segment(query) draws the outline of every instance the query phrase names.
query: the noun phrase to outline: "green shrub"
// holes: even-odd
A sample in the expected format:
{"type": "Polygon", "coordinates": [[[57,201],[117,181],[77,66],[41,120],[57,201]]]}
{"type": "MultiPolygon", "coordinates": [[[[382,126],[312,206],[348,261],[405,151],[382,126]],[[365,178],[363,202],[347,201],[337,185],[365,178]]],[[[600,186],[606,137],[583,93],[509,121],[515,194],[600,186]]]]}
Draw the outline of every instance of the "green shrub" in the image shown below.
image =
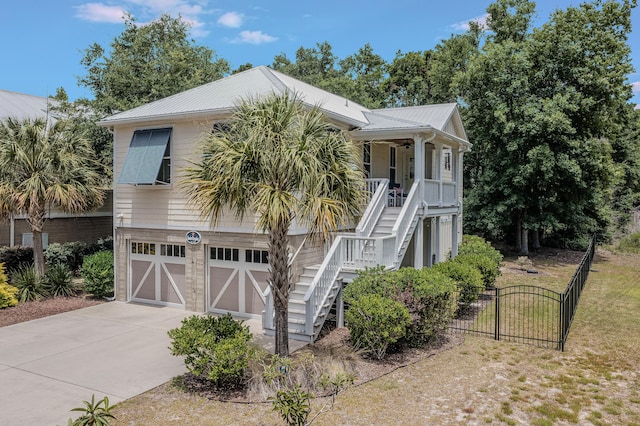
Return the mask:
{"type": "Polygon", "coordinates": [[[481,237],[473,235],[464,235],[462,243],[459,247],[458,255],[475,254],[485,255],[495,263],[498,270],[502,264],[503,258],[502,254],[497,250],[491,246],[492,245],[481,237]]]}
{"type": "Polygon", "coordinates": [[[455,281],[458,293],[458,301],[462,306],[466,306],[476,301],[484,289],[482,273],[472,265],[453,260],[435,264],[432,269],[438,270],[455,281]]]}
{"type": "Polygon", "coordinates": [[[4,264],[0,263],[0,309],[16,306],[18,304],[18,300],[16,296],[18,293],[18,289],[15,287],[8,284],[8,278],[5,272],[4,264]]]}
{"type": "Polygon", "coordinates": [[[310,399],[314,396],[310,392],[306,391],[296,384],[295,386],[278,391],[275,397],[271,397],[268,399],[272,404],[272,410],[278,412],[286,424],[290,426],[303,426],[308,424],[307,420],[311,411],[310,399]]]}
{"type": "Polygon", "coordinates": [[[78,291],[77,287],[73,284],[72,279],[73,277],[71,272],[65,264],[61,263],[58,263],[48,267],[44,278],[46,287],[49,294],[55,297],[61,296],[66,297],[76,295],[78,291]]]}
{"type": "Polygon", "coordinates": [[[59,264],[67,265],[72,254],[71,249],[66,245],[58,243],[51,243],[44,252],[45,259],[47,264],[51,266],[59,264]]]}
{"type": "Polygon", "coordinates": [[[105,297],[113,294],[114,282],[114,269],[113,252],[109,251],[101,251],[84,258],[82,266],[82,276],[84,280],[85,291],[96,297],[105,297]]]}
{"type": "Polygon", "coordinates": [[[187,369],[196,376],[203,376],[218,386],[239,383],[243,378],[254,351],[249,345],[252,336],[247,325],[243,326],[241,321],[234,320],[231,314],[220,317],[196,315],[183,319],[181,327],[173,329],[168,332],[169,336],[172,340],[171,353],[175,356],[184,356],[187,369]]]}
{"type": "MultiPolygon", "coordinates": [[[[457,304],[456,284],[453,280],[441,272],[431,268],[425,268],[419,271],[421,280],[413,285],[413,297],[420,308],[418,320],[407,337],[410,346],[419,346],[443,335],[446,331],[451,320],[456,312],[457,304]]],[[[412,268],[403,268],[398,271],[399,273],[405,270],[412,270],[412,268]]]]}
{"type": "Polygon", "coordinates": [[[352,301],[345,315],[346,325],[350,332],[354,347],[365,350],[377,359],[383,359],[389,346],[405,336],[408,328],[411,324],[411,319],[408,309],[400,303],[388,298],[376,294],[362,295],[357,299],[352,301]]]}
{"type": "Polygon", "coordinates": [[[411,319],[411,324],[408,328],[406,338],[402,341],[412,346],[419,346],[441,335],[446,329],[450,320],[453,316],[456,306],[456,287],[454,281],[446,275],[430,268],[419,270],[412,268],[403,268],[397,271],[385,271],[381,269],[369,270],[359,274],[353,282],[347,285],[344,291],[344,300],[348,304],[364,295],[375,294],[389,298],[403,304],[409,311],[411,319]]]}
{"type": "Polygon", "coordinates": [[[469,253],[469,254],[458,255],[453,261],[468,264],[476,268],[481,273],[483,280],[484,288],[494,288],[497,277],[500,275],[500,268],[490,257],[484,254],[469,253]]]}
{"type": "Polygon", "coordinates": [[[17,299],[21,302],[40,300],[49,297],[50,295],[42,277],[38,273],[33,265],[20,267],[12,276],[11,280],[13,285],[18,288],[17,299]]]}
{"type": "Polygon", "coordinates": [[[13,247],[4,247],[0,248],[0,263],[5,264],[5,271],[10,275],[11,275],[23,266],[33,264],[34,260],[32,247],[15,246],[13,247]]]}
{"type": "Polygon", "coordinates": [[[629,253],[636,253],[636,254],[640,253],[640,232],[636,232],[621,239],[618,245],[618,250],[629,253]]]}

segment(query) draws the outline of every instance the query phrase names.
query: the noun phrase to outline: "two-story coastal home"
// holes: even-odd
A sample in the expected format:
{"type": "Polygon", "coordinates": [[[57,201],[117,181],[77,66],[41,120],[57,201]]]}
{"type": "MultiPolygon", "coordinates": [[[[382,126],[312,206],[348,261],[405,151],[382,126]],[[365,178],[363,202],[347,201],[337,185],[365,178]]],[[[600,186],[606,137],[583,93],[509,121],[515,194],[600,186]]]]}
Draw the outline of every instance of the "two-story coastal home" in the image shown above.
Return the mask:
{"type": "Polygon", "coordinates": [[[266,236],[256,232],[254,220],[236,221],[232,214],[225,215],[215,228],[188,205],[184,192],[180,188],[181,171],[190,161],[197,161],[197,141],[219,123],[223,123],[242,99],[287,91],[295,93],[309,106],[319,105],[330,123],[348,134],[361,153],[362,167],[368,177],[363,190],[368,195],[359,223],[336,234],[331,244],[320,246],[305,238],[306,229],[293,227],[289,236],[294,288],[290,295],[289,326],[292,339],[314,340],[345,282],[349,282],[358,270],[379,265],[394,269],[404,266],[423,267],[455,255],[461,238],[463,153],[470,148],[456,105],[451,104],[372,110],[265,67],[259,67],[105,118],[100,124],[111,129],[114,135],[114,211],[116,271],[116,299],[173,306],[199,312],[230,313],[243,317],[262,317],[267,332],[273,329],[273,307],[267,281],[268,262],[266,236]]]}

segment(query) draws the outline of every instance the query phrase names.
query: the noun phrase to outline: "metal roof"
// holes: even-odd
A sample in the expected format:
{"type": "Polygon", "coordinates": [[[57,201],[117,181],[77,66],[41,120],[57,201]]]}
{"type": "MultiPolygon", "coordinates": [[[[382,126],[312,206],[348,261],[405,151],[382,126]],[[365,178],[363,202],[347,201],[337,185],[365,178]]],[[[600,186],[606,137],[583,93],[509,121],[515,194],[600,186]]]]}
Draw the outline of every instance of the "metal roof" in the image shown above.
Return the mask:
{"type": "Polygon", "coordinates": [[[50,107],[51,103],[56,101],[47,98],[3,90],[0,90],[0,119],[11,117],[21,120],[28,118],[32,119],[39,118],[51,118],[50,107]]]}
{"type": "Polygon", "coordinates": [[[434,129],[442,133],[447,133],[446,126],[454,115],[459,116],[456,103],[372,110],[349,100],[313,86],[264,66],[259,66],[195,88],[107,117],[97,124],[105,126],[112,126],[120,124],[135,124],[147,122],[230,114],[241,100],[251,98],[255,98],[274,93],[278,94],[286,92],[295,93],[309,106],[319,106],[330,119],[345,125],[363,136],[376,134],[381,137],[392,134],[430,131],[434,129]]]}
{"type": "Polygon", "coordinates": [[[361,128],[361,130],[374,130],[402,128],[416,126],[429,126],[439,130],[444,130],[449,120],[456,110],[457,105],[453,103],[448,104],[440,104],[410,107],[380,109],[371,111],[367,116],[369,123],[361,128]]]}
{"type": "Polygon", "coordinates": [[[364,114],[368,109],[346,99],[287,76],[264,66],[259,66],[195,88],[105,118],[98,124],[105,125],[111,125],[121,123],[144,121],[210,113],[221,114],[227,112],[231,112],[242,99],[259,97],[272,93],[281,93],[288,91],[297,93],[305,104],[312,106],[320,106],[323,111],[338,120],[356,126],[367,124],[364,114]]]}

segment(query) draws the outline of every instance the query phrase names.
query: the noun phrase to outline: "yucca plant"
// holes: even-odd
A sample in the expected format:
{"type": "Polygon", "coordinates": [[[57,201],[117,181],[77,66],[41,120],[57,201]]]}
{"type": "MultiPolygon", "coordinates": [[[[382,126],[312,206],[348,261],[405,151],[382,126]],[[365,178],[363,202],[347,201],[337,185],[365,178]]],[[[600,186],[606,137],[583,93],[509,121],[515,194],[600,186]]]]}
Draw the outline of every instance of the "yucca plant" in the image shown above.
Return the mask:
{"type": "Polygon", "coordinates": [[[32,265],[20,267],[12,276],[12,285],[18,288],[17,299],[21,302],[40,300],[49,297],[49,293],[47,288],[44,284],[43,277],[37,273],[36,268],[32,265]]]}
{"type": "Polygon", "coordinates": [[[73,277],[71,272],[66,265],[59,263],[53,265],[48,268],[44,278],[47,291],[52,296],[56,297],[60,296],[65,297],[73,296],[78,293],[78,289],[74,284],[72,280],[73,277]]]}
{"type": "Polygon", "coordinates": [[[115,419],[115,416],[110,412],[112,408],[109,404],[109,400],[107,396],[95,403],[95,395],[92,395],[91,401],[83,401],[85,406],[72,409],[70,410],[84,413],[78,418],[73,421],[69,420],[69,425],[78,426],[107,426],[110,424],[110,420],[115,419]]]}

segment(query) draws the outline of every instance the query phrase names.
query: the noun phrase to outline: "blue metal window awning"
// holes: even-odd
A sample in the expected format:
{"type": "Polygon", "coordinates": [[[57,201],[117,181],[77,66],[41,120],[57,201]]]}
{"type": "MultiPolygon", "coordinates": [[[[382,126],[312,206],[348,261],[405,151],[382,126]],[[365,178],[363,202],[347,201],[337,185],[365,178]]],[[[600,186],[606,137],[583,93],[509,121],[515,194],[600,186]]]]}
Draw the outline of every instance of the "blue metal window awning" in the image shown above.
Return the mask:
{"type": "Polygon", "coordinates": [[[169,141],[172,128],[141,130],[135,131],[128,150],[118,182],[120,184],[150,185],[156,183],[157,179],[169,141]]]}

